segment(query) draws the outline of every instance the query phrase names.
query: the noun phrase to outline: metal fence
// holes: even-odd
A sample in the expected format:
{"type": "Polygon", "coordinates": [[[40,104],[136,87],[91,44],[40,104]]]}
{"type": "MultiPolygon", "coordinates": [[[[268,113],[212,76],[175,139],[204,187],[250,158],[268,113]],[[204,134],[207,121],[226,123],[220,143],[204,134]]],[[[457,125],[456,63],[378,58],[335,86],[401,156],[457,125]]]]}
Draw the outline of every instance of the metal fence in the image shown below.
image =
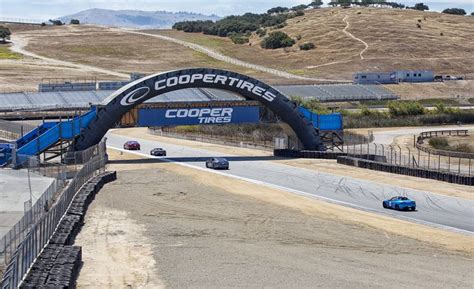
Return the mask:
{"type": "Polygon", "coordinates": [[[52,206],[48,208],[42,203],[38,202],[34,205],[38,207],[28,211],[25,215],[25,220],[19,222],[6,237],[1,239],[3,250],[3,259],[7,264],[0,288],[4,289],[9,288],[16,288],[28,271],[33,262],[47,244],[67,210],[70,205],[73,198],[82,186],[92,177],[104,171],[107,160],[105,141],[84,151],[71,154],[70,158],[84,160],[88,161],[79,165],[74,160],[75,166],[80,166],[72,179],[67,186],[52,206]]]}
{"type": "Polygon", "coordinates": [[[238,147],[255,149],[266,150],[274,150],[274,140],[268,140],[268,141],[257,139],[252,139],[235,135],[236,136],[228,136],[207,134],[195,133],[182,133],[168,132],[164,130],[151,128],[149,129],[152,134],[180,139],[196,141],[214,144],[224,145],[238,147]]]}
{"type": "Polygon", "coordinates": [[[365,157],[368,159],[370,156],[374,160],[391,164],[413,168],[421,168],[443,172],[448,172],[470,176],[474,173],[473,169],[474,159],[437,155],[411,147],[404,147],[397,145],[391,145],[371,143],[355,145],[350,146],[344,146],[342,151],[348,154],[348,156],[365,157]]]}

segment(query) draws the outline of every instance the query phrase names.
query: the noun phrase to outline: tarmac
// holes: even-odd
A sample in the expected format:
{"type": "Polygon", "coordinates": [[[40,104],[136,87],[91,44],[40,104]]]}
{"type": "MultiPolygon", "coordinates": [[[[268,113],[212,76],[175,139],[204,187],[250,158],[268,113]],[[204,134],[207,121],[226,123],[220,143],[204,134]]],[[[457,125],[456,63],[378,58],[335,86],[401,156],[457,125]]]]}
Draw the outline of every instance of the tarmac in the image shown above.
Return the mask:
{"type": "MultiPolygon", "coordinates": [[[[28,182],[28,174],[26,169],[19,170],[5,169],[0,169],[0,239],[20,220],[24,213],[25,206],[25,202],[29,201],[30,197],[30,192],[28,182]]],[[[45,177],[34,173],[30,173],[31,187],[31,196],[34,204],[38,199],[54,180],[53,178],[45,177]]]]}

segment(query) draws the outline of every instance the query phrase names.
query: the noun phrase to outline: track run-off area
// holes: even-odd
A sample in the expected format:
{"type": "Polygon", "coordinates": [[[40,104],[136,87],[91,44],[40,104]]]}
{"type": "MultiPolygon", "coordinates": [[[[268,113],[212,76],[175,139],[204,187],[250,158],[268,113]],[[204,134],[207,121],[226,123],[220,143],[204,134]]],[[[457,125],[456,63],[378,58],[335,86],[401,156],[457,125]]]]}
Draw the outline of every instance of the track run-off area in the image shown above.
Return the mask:
{"type": "MultiPolygon", "coordinates": [[[[273,188],[300,195],[368,212],[443,229],[472,236],[474,229],[474,200],[444,195],[430,192],[428,187],[424,190],[416,190],[399,186],[332,174],[311,169],[294,166],[277,162],[279,159],[263,152],[259,155],[246,156],[229,154],[222,151],[218,152],[181,144],[161,138],[156,140],[121,135],[122,130],[112,130],[107,135],[107,144],[109,148],[123,151],[123,144],[129,140],[138,140],[141,145],[141,151],[125,151],[127,152],[149,158],[155,158],[159,161],[171,162],[194,169],[207,171],[207,172],[273,188]],[[417,202],[417,210],[405,212],[382,209],[382,201],[396,195],[403,195],[413,199],[417,202]],[[205,168],[205,159],[217,156],[226,157],[230,163],[230,171],[213,171],[205,168]],[[161,147],[167,150],[168,156],[156,158],[149,155],[150,150],[157,147],[161,147]]],[[[368,170],[366,174],[372,174],[368,170]]]]}

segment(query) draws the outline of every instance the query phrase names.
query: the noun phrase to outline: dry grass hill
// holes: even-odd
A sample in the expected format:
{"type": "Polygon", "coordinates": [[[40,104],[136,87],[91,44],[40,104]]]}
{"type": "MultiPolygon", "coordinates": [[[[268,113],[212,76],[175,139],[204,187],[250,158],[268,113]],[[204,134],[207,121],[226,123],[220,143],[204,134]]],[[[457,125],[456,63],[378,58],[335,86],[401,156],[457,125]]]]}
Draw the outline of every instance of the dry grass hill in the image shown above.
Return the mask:
{"type": "Polygon", "coordinates": [[[353,71],[368,70],[420,69],[432,69],[437,73],[458,74],[474,76],[474,17],[467,17],[411,10],[371,8],[326,8],[306,11],[305,16],[290,19],[287,26],[281,29],[295,39],[301,37],[295,46],[286,49],[268,50],[259,47],[262,38],[254,35],[251,40],[251,45],[234,45],[229,39],[174,31],[156,31],[159,33],[206,45],[227,54],[243,60],[286,70],[295,73],[313,76],[327,76],[335,78],[350,78],[353,71]],[[316,49],[308,51],[299,51],[298,45],[307,42],[314,42],[316,49]],[[345,27],[347,32],[368,44],[368,49],[360,56],[365,47],[363,43],[344,33],[345,27]],[[421,29],[417,27],[420,19],[421,29]]]}
{"type": "MultiPolygon", "coordinates": [[[[362,70],[383,71],[399,69],[430,69],[439,74],[462,75],[474,79],[474,17],[408,10],[372,8],[326,8],[306,11],[304,16],[288,20],[288,25],[281,29],[295,39],[300,38],[295,46],[285,49],[267,50],[260,48],[261,37],[253,34],[250,45],[234,45],[230,39],[194,33],[187,33],[170,30],[151,30],[146,32],[170,36],[205,46],[229,56],[248,62],[282,70],[298,75],[338,79],[350,79],[353,72],[362,70]],[[306,42],[313,42],[317,47],[309,51],[300,51],[298,45],[306,42]]],[[[222,62],[178,44],[152,37],[127,33],[116,29],[84,25],[68,26],[62,27],[28,28],[12,27],[15,36],[28,43],[26,49],[43,56],[102,68],[125,73],[136,71],[148,73],[195,66],[223,68],[245,73],[271,83],[288,83],[297,82],[247,68],[222,62]]],[[[474,98],[474,80],[444,83],[391,85],[389,88],[407,98],[450,97],[474,98]]],[[[41,73],[48,66],[30,64],[28,56],[21,59],[0,60],[10,67],[8,72],[0,72],[0,91],[4,84],[13,82],[10,74],[21,75],[26,61],[28,71],[35,68],[35,75],[46,77],[69,77],[89,75],[87,72],[65,68],[57,75],[51,70],[41,73]]],[[[99,79],[110,78],[106,75],[95,74],[99,79]]]]}

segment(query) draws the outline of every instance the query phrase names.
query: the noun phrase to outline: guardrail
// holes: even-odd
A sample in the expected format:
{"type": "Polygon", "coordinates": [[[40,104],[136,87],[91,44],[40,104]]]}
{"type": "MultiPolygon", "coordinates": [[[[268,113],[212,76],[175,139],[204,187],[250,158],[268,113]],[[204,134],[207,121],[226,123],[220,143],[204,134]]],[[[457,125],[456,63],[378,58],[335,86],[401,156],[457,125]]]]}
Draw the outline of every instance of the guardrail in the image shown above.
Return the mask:
{"type": "Polygon", "coordinates": [[[444,131],[429,131],[420,133],[418,139],[415,143],[415,147],[420,150],[429,154],[438,155],[456,158],[474,159],[474,153],[470,153],[453,151],[443,150],[428,147],[421,145],[423,144],[423,140],[428,138],[442,136],[468,136],[468,130],[446,130],[444,131]]]}
{"type": "Polygon", "coordinates": [[[13,239],[8,245],[6,239],[2,239],[8,251],[4,249],[4,259],[8,264],[2,279],[0,288],[4,289],[17,288],[20,283],[37,257],[48,243],[50,239],[69,207],[74,197],[81,187],[92,177],[104,171],[107,160],[105,141],[84,151],[76,153],[76,157],[86,161],[78,171],[53,206],[43,213],[35,223],[30,223],[31,225],[29,229],[21,234],[19,239],[13,239]]]}

